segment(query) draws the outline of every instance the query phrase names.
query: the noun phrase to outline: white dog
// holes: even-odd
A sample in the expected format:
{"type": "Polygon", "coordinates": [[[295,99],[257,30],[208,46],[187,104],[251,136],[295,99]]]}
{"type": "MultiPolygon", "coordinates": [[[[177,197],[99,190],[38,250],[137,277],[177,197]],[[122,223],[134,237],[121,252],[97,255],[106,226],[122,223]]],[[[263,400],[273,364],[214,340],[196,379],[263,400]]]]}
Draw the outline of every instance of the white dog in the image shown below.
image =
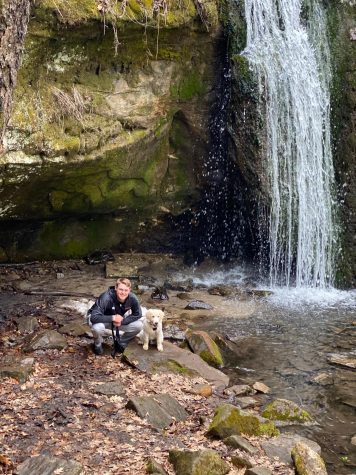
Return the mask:
{"type": "Polygon", "coordinates": [[[157,345],[157,351],[163,351],[163,340],[164,338],[163,333],[162,324],[164,317],[164,312],[159,309],[150,309],[145,312],[145,316],[143,318],[143,328],[138,335],[139,338],[143,344],[143,349],[148,351],[149,342],[155,340],[157,345]]]}

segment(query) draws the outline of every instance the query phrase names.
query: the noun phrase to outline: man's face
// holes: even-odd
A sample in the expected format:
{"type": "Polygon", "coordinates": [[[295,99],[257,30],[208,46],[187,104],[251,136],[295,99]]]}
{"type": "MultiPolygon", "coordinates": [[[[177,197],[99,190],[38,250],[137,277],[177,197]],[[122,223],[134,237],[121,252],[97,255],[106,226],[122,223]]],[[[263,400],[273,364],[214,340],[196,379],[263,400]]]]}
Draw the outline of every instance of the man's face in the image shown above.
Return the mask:
{"type": "Polygon", "coordinates": [[[116,288],[116,294],[119,301],[123,302],[127,297],[130,291],[130,288],[124,284],[120,282],[116,288]]]}

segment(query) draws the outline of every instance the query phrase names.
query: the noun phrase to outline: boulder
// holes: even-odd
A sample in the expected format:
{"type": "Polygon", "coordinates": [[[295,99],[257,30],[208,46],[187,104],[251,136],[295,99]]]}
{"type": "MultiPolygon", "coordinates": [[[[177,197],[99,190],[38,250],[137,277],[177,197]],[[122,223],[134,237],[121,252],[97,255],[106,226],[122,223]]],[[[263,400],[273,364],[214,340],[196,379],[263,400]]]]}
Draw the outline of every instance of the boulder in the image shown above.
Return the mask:
{"type": "Polygon", "coordinates": [[[34,358],[26,358],[22,360],[5,360],[0,367],[0,379],[7,378],[11,378],[16,379],[20,384],[25,383],[33,372],[34,358]]]}
{"type": "Polygon", "coordinates": [[[210,366],[197,355],[187,350],[181,348],[165,340],[164,347],[164,352],[159,352],[153,348],[146,351],[142,350],[142,345],[132,342],[125,350],[123,355],[125,360],[131,365],[143,371],[151,373],[168,372],[182,374],[189,376],[195,376],[199,375],[215,387],[226,387],[229,381],[229,377],[217,369],[210,366]]]}
{"type": "Polygon", "coordinates": [[[29,475],[50,474],[81,475],[84,471],[82,465],[77,462],[73,460],[67,460],[62,458],[58,458],[53,456],[45,456],[41,455],[27,459],[17,467],[16,474],[19,475],[29,475]]]}
{"type": "Polygon", "coordinates": [[[319,454],[313,450],[307,445],[302,442],[298,442],[294,447],[291,452],[292,456],[295,466],[296,474],[301,475],[327,475],[325,464],[323,460],[319,454]]]}
{"type": "Polygon", "coordinates": [[[278,457],[280,461],[284,463],[289,465],[293,465],[293,461],[291,456],[291,452],[294,446],[299,442],[301,442],[308,446],[317,453],[320,454],[321,452],[321,447],[315,442],[311,440],[301,436],[297,434],[284,434],[280,436],[263,442],[262,441],[261,445],[265,452],[267,456],[271,458],[278,457]]]}
{"type": "Polygon", "coordinates": [[[213,306],[205,302],[198,300],[194,300],[185,306],[186,311],[187,310],[212,310],[213,308],[213,306]]]}
{"type": "Polygon", "coordinates": [[[57,349],[61,350],[67,347],[67,343],[66,338],[55,330],[45,330],[31,337],[26,343],[24,349],[25,352],[30,352],[38,350],[57,349]]]}
{"type": "Polygon", "coordinates": [[[190,451],[171,450],[169,453],[169,460],[174,467],[176,475],[205,475],[209,474],[216,475],[222,475],[227,474],[230,470],[230,468],[226,462],[222,460],[219,454],[212,450],[190,451]]]}
{"type": "Polygon", "coordinates": [[[147,420],[152,426],[158,429],[162,429],[166,428],[174,421],[184,421],[188,416],[188,414],[182,406],[173,398],[167,394],[158,394],[151,396],[135,397],[129,400],[126,406],[127,408],[135,410],[140,417],[147,420]]]}
{"type": "Polygon", "coordinates": [[[252,387],[253,387],[253,389],[264,394],[265,394],[269,393],[270,389],[268,386],[261,382],[255,382],[252,387]]]}
{"type": "Polygon", "coordinates": [[[257,392],[248,385],[244,384],[242,385],[234,385],[230,387],[225,389],[224,393],[228,395],[238,396],[242,396],[254,394],[257,392]]]}
{"type": "Polygon", "coordinates": [[[204,361],[213,366],[218,367],[223,366],[223,361],[222,356],[218,347],[206,331],[198,331],[186,330],[186,338],[190,347],[194,353],[199,355],[204,361]]]}
{"type": "Polygon", "coordinates": [[[108,396],[121,396],[125,395],[125,390],[120,381],[109,381],[109,382],[101,384],[99,384],[96,386],[94,391],[99,394],[102,394],[108,396]]]}
{"type": "Polygon", "coordinates": [[[356,369],[356,356],[354,352],[350,352],[352,353],[334,354],[329,354],[327,358],[328,362],[336,365],[354,369],[356,369]]]}
{"type": "Polygon", "coordinates": [[[258,450],[255,446],[254,446],[247,440],[241,436],[237,435],[232,435],[222,440],[226,445],[231,447],[233,448],[237,448],[246,452],[251,455],[257,454],[258,450]]]}
{"type": "Polygon", "coordinates": [[[277,399],[266,406],[266,407],[262,413],[262,416],[268,419],[272,420],[276,420],[286,422],[291,422],[304,423],[311,422],[312,419],[308,412],[300,408],[297,404],[292,401],[287,400],[283,399],[277,399]]]}
{"type": "Polygon", "coordinates": [[[22,317],[17,320],[17,323],[18,331],[23,334],[24,333],[31,333],[35,331],[39,326],[39,325],[38,321],[36,317],[22,317]]]}
{"type": "Polygon", "coordinates": [[[231,461],[235,466],[239,467],[248,468],[252,468],[253,465],[245,454],[244,455],[240,455],[236,454],[238,455],[234,455],[231,457],[231,461]]]}
{"type": "Polygon", "coordinates": [[[91,333],[90,329],[87,324],[84,324],[82,320],[78,321],[74,321],[64,324],[58,331],[62,334],[66,334],[72,336],[92,336],[92,331],[91,333]]]}
{"type": "Polygon", "coordinates": [[[218,406],[215,412],[214,417],[208,429],[208,435],[223,439],[232,435],[238,435],[242,434],[259,436],[262,435],[274,436],[279,435],[279,431],[272,422],[263,422],[256,416],[252,414],[240,411],[238,408],[230,404],[223,404],[218,406]]]}
{"type": "Polygon", "coordinates": [[[259,404],[258,403],[257,400],[252,397],[238,397],[234,399],[235,404],[239,407],[243,409],[251,407],[254,407],[259,404]]]}
{"type": "Polygon", "coordinates": [[[253,467],[245,472],[245,475],[273,475],[273,472],[269,469],[265,467],[261,466],[257,467],[253,467]]]}
{"type": "Polygon", "coordinates": [[[154,459],[150,457],[147,462],[146,467],[146,471],[148,474],[161,475],[167,475],[167,473],[164,469],[162,465],[160,464],[154,459]]]}

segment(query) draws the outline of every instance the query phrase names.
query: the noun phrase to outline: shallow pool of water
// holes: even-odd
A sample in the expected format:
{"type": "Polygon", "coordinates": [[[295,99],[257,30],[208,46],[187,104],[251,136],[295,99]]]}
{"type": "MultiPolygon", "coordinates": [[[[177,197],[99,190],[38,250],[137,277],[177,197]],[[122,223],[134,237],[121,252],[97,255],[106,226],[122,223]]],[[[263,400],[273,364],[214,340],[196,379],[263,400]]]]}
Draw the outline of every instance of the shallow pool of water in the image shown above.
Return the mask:
{"type": "MultiPolygon", "coordinates": [[[[322,454],[327,464],[328,473],[333,475],[356,474],[356,447],[351,444],[351,437],[356,434],[356,370],[329,363],[328,358],[331,353],[344,354],[356,359],[356,292],[342,292],[337,290],[319,291],[312,289],[300,289],[296,290],[274,289],[271,296],[260,301],[252,315],[242,320],[237,318],[224,316],[223,308],[211,321],[199,323],[200,328],[208,330],[216,330],[238,343],[241,347],[241,356],[236,367],[228,369],[232,382],[244,381],[249,382],[262,381],[272,389],[268,399],[281,398],[292,400],[310,412],[319,424],[308,428],[296,427],[286,429],[314,439],[322,446],[322,454]],[[327,380],[322,384],[315,383],[312,379],[321,374],[327,374],[327,380]]],[[[239,302],[237,298],[235,303],[238,310],[239,302]]]]}

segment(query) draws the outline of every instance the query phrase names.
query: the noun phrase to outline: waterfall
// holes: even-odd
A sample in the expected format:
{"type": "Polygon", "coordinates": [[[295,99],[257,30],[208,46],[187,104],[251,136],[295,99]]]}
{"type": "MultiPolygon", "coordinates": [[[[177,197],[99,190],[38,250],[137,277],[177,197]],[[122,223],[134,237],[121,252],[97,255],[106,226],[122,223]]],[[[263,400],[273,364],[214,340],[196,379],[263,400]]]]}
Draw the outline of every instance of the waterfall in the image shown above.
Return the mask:
{"type": "Polygon", "coordinates": [[[260,103],[260,113],[264,116],[265,126],[264,151],[269,197],[268,235],[270,280],[272,285],[292,285],[294,277],[296,287],[316,287],[325,288],[333,285],[335,248],[337,244],[337,227],[335,223],[335,206],[333,201],[334,177],[330,139],[330,102],[329,91],[331,72],[326,34],[326,20],[322,6],[312,0],[307,4],[298,0],[245,0],[247,31],[247,44],[244,53],[257,80],[260,103]],[[302,19],[302,8],[306,15],[308,19],[302,19]]]}

